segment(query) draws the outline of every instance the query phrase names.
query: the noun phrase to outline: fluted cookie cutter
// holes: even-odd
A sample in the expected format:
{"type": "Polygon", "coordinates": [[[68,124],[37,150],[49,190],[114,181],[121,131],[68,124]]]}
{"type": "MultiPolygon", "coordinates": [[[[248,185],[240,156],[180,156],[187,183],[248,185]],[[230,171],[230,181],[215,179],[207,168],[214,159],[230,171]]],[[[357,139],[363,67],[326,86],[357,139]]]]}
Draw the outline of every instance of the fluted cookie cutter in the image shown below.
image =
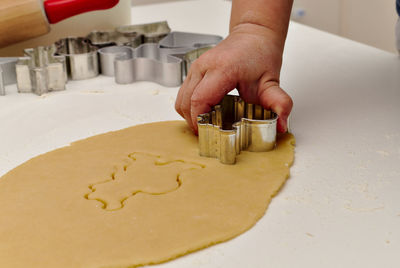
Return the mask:
{"type": "Polygon", "coordinates": [[[157,43],[168,34],[171,30],[167,22],[165,20],[160,22],[150,23],[146,24],[122,26],[118,27],[114,30],[110,31],[92,31],[87,37],[91,42],[91,43],[99,48],[111,46],[129,46],[135,48],[144,43],[157,43]]]}
{"type": "Polygon", "coordinates": [[[54,44],[56,48],[56,54],[61,56],[65,56],[66,60],[67,67],[67,71],[69,75],[72,80],[82,80],[92,78],[98,76],[99,72],[99,67],[97,51],[97,47],[92,45],[89,39],[80,37],[68,37],[70,38],[65,38],[58,41],[54,44]]]}
{"type": "Polygon", "coordinates": [[[217,158],[224,164],[235,164],[237,155],[243,150],[247,150],[253,152],[265,152],[274,149],[276,143],[277,125],[278,115],[271,111],[263,109],[263,106],[245,103],[239,96],[226,95],[220,104],[213,107],[211,112],[199,115],[198,118],[199,154],[206,157],[217,158]]]}
{"type": "Polygon", "coordinates": [[[116,83],[123,84],[131,83],[137,81],[152,81],[162,85],[172,87],[181,85],[186,73],[186,68],[184,62],[185,57],[188,52],[198,49],[197,46],[208,45],[206,46],[214,45],[223,39],[220,36],[178,32],[172,32],[158,43],[150,43],[144,44],[135,49],[130,47],[122,46],[107,47],[99,50],[102,74],[109,76],[115,76],[116,83]]]}
{"type": "Polygon", "coordinates": [[[18,60],[18,58],[14,57],[2,57],[4,58],[0,58],[0,96],[4,96],[6,92],[5,91],[5,86],[8,85],[16,83],[16,75],[15,66],[18,60]]]}
{"type": "Polygon", "coordinates": [[[47,47],[41,47],[26,49],[24,51],[25,57],[20,57],[16,65],[16,76],[18,92],[23,93],[32,92],[39,95],[52,91],[57,91],[64,90],[67,82],[66,59],[64,56],[55,56],[56,46],[49,46],[47,47]]]}

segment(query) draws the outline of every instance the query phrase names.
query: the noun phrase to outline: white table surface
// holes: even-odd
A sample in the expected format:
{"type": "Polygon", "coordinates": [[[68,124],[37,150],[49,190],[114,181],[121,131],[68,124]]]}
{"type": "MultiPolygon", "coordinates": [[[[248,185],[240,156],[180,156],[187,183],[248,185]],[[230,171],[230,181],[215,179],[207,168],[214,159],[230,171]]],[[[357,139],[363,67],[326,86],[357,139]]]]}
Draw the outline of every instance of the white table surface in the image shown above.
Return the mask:
{"type": "MultiPolygon", "coordinates": [[[[298,24],[292,23],[290,27],[282,72],[282,85],[292,96],[295,104],[292,119],[292,130],[297,140],[295,163],[291,170],[291,177],[282,190],[273,200],[266,215],[251,230],[230,241],[185,256],[156,267],[383,267],[400,267],[400,60],[397,56],[298,24]]],[[[147,122],[179,119],[173,107],[178,88],[166,88],[150,82],[140,82],[129,85],[117,85],[112,78],[100,76],[94,79],[68,82],[67,91],[49,94],[41,97],[30,94],[17,94],[15,85],[6,87],[7,96],[0,98],[0,176],[34,156],[66,145],[78,139],[147,122]]],[[[228,30],[230,3],[222,0],[198,0],[143,6],[133,8],[133,23],[151,22],[166,19],[173,30],[218,34],[225,36],[228,30]]]]}

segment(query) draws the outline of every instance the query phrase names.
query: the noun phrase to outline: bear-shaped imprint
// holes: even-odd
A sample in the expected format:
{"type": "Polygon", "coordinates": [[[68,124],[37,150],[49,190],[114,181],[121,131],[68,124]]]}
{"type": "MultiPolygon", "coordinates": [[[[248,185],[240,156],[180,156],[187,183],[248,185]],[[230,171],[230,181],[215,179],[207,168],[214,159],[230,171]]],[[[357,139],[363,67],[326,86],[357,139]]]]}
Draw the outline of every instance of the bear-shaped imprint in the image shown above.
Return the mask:
{"type": "Polygon", "coordinates": [[[85,195],[85,198],[89,200],[96,200],[102,203],[102,208],[108,211],[114,211],[124,207],[124,203],[127,199],[132,197],[139,193],[158,195],[169,193],[176,190],[181,186],[182,182],[180,177],[183,173],[198,169],[204,168],[204,165],[183,161],[185,160],[165,160],[156,155],[145,153],[136,152],[131,154],[124,165],[116,167],[116,171],[112,173],[109,179],[88,186],[91,192],[85,195]]]}

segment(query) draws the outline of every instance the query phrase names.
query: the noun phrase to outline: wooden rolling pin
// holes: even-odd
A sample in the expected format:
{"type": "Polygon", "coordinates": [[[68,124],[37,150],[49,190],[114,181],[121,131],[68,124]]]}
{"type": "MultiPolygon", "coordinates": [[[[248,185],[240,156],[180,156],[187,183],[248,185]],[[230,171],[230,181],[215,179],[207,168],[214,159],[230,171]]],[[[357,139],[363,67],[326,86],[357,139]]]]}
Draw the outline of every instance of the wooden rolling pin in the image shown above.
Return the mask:
{"type": "Polygon", "coordinates": [[[119,0],[47,0],[43,2],[40,0],[1,0],[0,5],[0,48],[15,43],[48,33],[50,29],[49,25],[79,14],[95,10],[101,10],[111,8],[118,4],[119,0]]]}

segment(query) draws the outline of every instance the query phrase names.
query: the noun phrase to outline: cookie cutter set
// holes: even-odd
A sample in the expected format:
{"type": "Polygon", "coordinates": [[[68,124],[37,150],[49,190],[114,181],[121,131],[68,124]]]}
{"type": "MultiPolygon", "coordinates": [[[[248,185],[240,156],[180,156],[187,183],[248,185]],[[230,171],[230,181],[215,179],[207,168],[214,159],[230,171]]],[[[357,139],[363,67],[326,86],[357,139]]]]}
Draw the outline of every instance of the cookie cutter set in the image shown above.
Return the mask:
{"type": "Polygon", "coordinates": [[[25,49],[23,58],[0,58],[0,68],[4,71],[0,85],[0,94],[5,95],[4,85],[17,83],[18,92],[23,93],[32,92],[38,95],[53,91],[64,90],[68,79],[77,80],[89,79],[97,76],[101,73],[107,76],[115,76],[116,83],[125,84],[137,81],[153,81],[165,86],[179,86],[183,81],[193,59],[193,51],[198,56],[222,40],[220,36],[189,33],[185,32],[172,32],[166,21],[146,24],[122,26],[112,31],[94,31],[85,37],[71,37],[62,39],[49,46],[25,49]]]}
{"type": "MultiPolygon", "coordinates": [[[[222,40],[219,36],[190,33],[182,32],[171,32],[164,38],[157,43],[145,43],[136,48],[125,46],[116,46],[101,48],[99,51],[102,73],[107,76],[114,76],[117,83],[122,84],[126,84],[138,81],[152,81],[162,85],[172,87],[181,85],[186,75],[191,63],[188,53],[200,48],[205,51],[222,40]]],[[[198,56],[202,54],[197,53],[198,56]]]]}
{"type": "Polygon", "coordinates": [[[200,155],[205,157],[218,158],[222,164],[235,164],[237,155],[243,150],[247,150],[253,152],[264,152],[269,151],[275,148],[277,131],[277,121],[278,117],[276,113],[265,109],[259,105],[246,103],[238,96],[227,95],[223,99],[220,104],[213,107],[211,112],[199,115],[197,119],[198,123],[199,147],[200,155]]]}

